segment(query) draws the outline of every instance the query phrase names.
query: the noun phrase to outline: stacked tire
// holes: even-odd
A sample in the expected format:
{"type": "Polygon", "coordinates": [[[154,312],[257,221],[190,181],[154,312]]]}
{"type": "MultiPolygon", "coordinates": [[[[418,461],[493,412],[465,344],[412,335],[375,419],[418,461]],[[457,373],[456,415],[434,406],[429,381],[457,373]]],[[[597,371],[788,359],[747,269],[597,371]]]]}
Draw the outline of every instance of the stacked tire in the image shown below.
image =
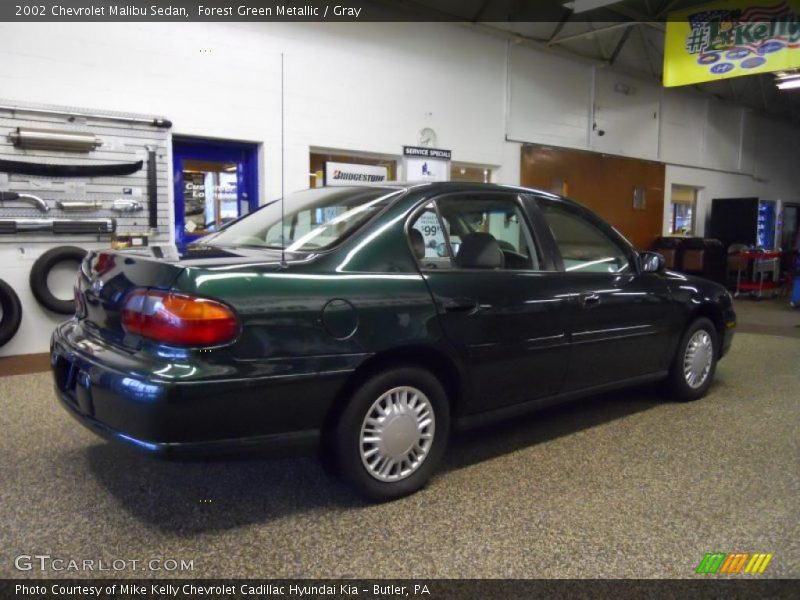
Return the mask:
{"type": "Polygon", "coordinates": [[[60,246],[49,250],[41,255],[34,264],[30,273],[29,282],[33,295],[40,304],[51,311],[59,314],[70,315],[75,312],[75,303],[74,299],[63,300],[54,295],[48,285],[48,277],[51,271],[59,264],[63,262],[81,262],[85,256],[87,251],[82,248],[74,246],[60,246]]]}
{"type": "Polygon", "coordinates": [[[21,323],[22,309],[19,298],[13,289],[4,281],[0,279],[0,308],[3,312],[0,316],[0,347],[9,342],[17,332],[21,323]]]}

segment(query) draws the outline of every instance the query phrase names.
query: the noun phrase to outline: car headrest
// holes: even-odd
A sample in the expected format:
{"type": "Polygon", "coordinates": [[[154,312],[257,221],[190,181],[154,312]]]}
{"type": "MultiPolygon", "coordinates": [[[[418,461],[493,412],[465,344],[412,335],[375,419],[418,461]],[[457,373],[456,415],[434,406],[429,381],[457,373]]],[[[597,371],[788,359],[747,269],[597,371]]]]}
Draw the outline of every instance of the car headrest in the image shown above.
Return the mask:
{"type": "Polygon", "coordinates": [[[465,235],[462,239],[460,247],[455,259],[456,264],[461,267],[466,268],[495,269],[504,267],[504,256],[500,247],[497,241],[491,234],[480,232],[476,232],[465,235]]]}
{"type": "Polygon", "coordinates": [[[513,252],[516,252],[516,247],[515,249],[514,245],[507,241],[503,240],[498,240],[498,244],[501,249],[501,250],[505,250],[513,252]]]}
{"type": "Polygon", "coordinates": [[[423,259],[425,256],[425,245],[424,238],[422,234],[419,230],[411,228],[410,231],[409,236],[413,253],[417,259],[423,259]]]}

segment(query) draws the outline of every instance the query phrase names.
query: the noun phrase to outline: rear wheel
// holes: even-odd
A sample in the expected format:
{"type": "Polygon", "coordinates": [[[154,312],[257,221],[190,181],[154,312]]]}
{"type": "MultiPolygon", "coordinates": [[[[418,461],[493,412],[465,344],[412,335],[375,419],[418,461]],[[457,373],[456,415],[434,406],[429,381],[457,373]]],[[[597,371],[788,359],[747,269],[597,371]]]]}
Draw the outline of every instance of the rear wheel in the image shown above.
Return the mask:
{"type": "Polygon", "coordinates": [[[446,394],[440,382],[432,373],[418,367],[408,366],[389,369],[370,378],[359,387],[342,413],[334,433],[334,450],[340,473],[358,492],[370,500],[383,501],[394,499],[414,492],[421,488],[433,474],[446,447],[449,430],[449,407],[446,394]]]}
{"type": "Polygon", "coordinates": [[[702,317],[692,322],[683,335],[675,355],[669,376],[672,389],[680,400],[689,401],[698,399],[705,395],[712,382],[715,373],[718,351],[718,336],[715,326],[709,319],[702,317]]]}

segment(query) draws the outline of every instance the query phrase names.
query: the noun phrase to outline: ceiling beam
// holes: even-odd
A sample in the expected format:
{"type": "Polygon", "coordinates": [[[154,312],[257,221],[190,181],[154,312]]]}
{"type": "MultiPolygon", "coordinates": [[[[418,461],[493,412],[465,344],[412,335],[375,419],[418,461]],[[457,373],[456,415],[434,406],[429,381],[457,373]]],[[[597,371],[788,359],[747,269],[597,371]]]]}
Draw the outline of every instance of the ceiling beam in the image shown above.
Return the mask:
{"type": "Polygon", "coordinates": [[[472,19],[473,23],[479,21],[492,0],[484,0],[478,11],[476,12],[472,19]]]}
{"type": "Polygon", "coordinates": [[[657,70],[653,64],[648,47],[648,42],[644,34],[644,30],[640,28],[641,29],[636,30],[639,32],[639,37],[643,51],[646,60],[651,73],[654,79],[660,78],[657,70]]]}
{"type": "Polygon", "coordinates": [[[672,10],[674,6],[678,4],[682,0],[668,0],[664,6],[656,13],[655,18],[659,19],[665,16],[672,10]]]}
{"type": "Polygon", "coordinates": [[[564,9],[560,20],[551,34],[550,39],[548,43],[552,42],[561,31],[566,24],[570,20],[573,13],[569,9],[564,9]]]}
{"type": "MultiPolygon", "coordinates": [[[[572,34],[553,39],[547,42],[550,45],[558,44],[583,38],[622,28],[629,28],[640,23],[631,20],[630,22],[622,22],[598,29],[590,29],[580,33],[572,34]]],[[[591,23],[587,22],[589,25],[591,28],[591,23]]]]}
{"type": "MultiPolygon", "coordinates": [[[[591,37],[594,41],[597,48],[599,54],[603,59],[607,63],[608,58],[602,43],[601,37],[599,35],[595,35],[591,37]]],[[[589,22],[589,26],[592,31],[596,32],[592,22],[589,22]]]]}
{"type": "Polygon", "coordinates": [[[576,14],[606,7],[619,1],[620,0],[574,0],[565,3],[564,6],[568,7],[576,14]]]}
{"type": "Polygon", "coordinates": [[[656,22],[654,17],[630,8],[624,5],[609,6],[607,9],[616,13],[638,21],[643,25],[663,31],[667,30],[664,23],[656,22]]]}
{"type": "Polygon", "coordinates": [[[497,27],[481,22],[474,23],[468,22],[461,24],[467,27],[511,41],[513,43],[518,44],[547,52],[569,58],[576,59],[598,66],[605,66],[607,62],[595,56],[588,55],[566,48],[556,45],[549,45],[547,41],[497,27]]]}
{"type": "Polygon", "coordinates": [[[633,28],[629,27],[624,30],[613,51],[611,55],[608,60],[609,66],[613,66],[631,34],[632,29],[633,28]]]}

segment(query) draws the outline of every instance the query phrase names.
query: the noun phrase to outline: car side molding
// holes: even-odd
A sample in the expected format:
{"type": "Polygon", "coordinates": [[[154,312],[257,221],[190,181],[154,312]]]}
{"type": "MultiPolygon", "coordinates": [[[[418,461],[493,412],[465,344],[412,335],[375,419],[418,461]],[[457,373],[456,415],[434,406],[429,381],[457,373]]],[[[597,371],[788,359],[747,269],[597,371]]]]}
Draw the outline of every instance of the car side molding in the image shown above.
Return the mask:
{"type": "Polygon", "coordinates": [[[614,390],[661,380],[667,377],[669,371],[665,370],[653,373],[569,392],[535,399],[530,401],[503,407],[494,410],[462,416],[455,420],[454,427],[457,431],[465,431],[533,412],[565,402],[614,390]]]}

